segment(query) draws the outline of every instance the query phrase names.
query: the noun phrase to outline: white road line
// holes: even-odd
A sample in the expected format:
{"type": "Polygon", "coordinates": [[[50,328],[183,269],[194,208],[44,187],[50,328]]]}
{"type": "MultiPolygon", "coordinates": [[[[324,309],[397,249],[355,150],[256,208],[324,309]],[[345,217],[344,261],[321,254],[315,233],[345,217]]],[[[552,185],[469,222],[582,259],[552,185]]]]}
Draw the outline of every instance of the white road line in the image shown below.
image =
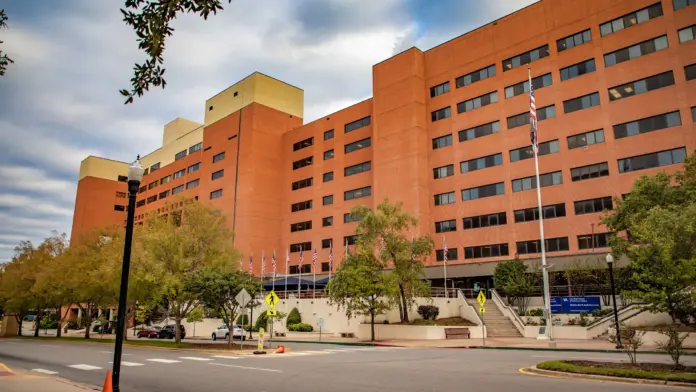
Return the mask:
{"type": "Polygon", "coordinates": [[[161,359],[146,359],[146,361],[154,362],[171,364],[172,363],[178,363],[182,362],[177,360],[161,359]]]}
{"type": "Polygon", "coordinates": [[[77,364],[75,365],[69,365],[68,367],[74,368],[76,369],[89,371],[94,370],[99,370],[103,368],[95,366],[84,364],[77,364]]]}
{"type": "Polygon", "coordinates": [[[215,355],[217,356],[213,356],[213,358],[226,359],[239,359],[242,357],[229,356],[215,355]]]}
{"type": "Polygon", "coordinates": [[[232,368],[236,368],[248,370],[266,371],[269,372],[277,372],[281,373],[282,371],[283,370],[272,369],[258,368],[254,367],[238,366],[224,364],[216,363],[211,363],[210,365],[222,366],[232,368]]]}
{"type": "Polygon", "coordinates": [[[571,356],[557,355],[553,356],[551,355],[535,355],[534,358],[557,358],[577,360],[593,360],[612,361],[616,361],[623,362],[624,360],[620,358],[604,357],[605,358],[599,357],[583,357],[571,356]]]}
{"type": "Polygon", "coordinates": [[[311,354],[327,354],[327,352],[323,351],[302,351],[302,353],[311,354]]]}
{"type": "Polygon", "coordinates": [[[182,359],[196,361],[212,361],[212,359],[210,358],[192,357],[179,357],[179,359],[182,359]]]}
{"type": "MultiPolygon", "coordinates": [[[[140,363],[130,362],[122,361],[121,364],[123,366],[129,367],[144,366],[144,364],[140,363]]],[[[111,364],[114,362],[108,362],[111,364]]]]}
{"type": "Polygon", "coordinates": [[[32,371],[45,374],[51,375],[58,374],[58,372],[48,370],[44,369],[36,368],[38,369],[32,369],[32,371]]]}
{"type": "Polygon", "coordinates": [[[58,348],[61,346],[49,345],[42,345],[40,346],[45,347],[58,348]]]}
{"type": "MultiPolygon", "coordinates": [[[[100,351],[101,353],[112,354],[114,353],[110,351],[100,351]]],[[[131,356],[132,354],[123,353],[120,355],[125,356],[131,356]]]]}
{"type": "Polygon", "coordinates": [[[353,350],[341,349],[326,349],[322,351],[329,352],[349,352],[353,350]]]}

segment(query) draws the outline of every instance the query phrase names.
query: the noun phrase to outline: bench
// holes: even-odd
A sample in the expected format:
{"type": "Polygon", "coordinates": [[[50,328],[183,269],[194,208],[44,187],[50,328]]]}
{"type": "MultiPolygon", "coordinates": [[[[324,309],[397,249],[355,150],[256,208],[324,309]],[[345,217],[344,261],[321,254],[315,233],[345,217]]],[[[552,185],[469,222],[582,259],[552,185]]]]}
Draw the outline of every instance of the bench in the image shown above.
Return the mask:
{"type": "Polygon", "coordinates": [[[445,333],[446,339],[464,339],[462,338],[470,339],[470,332],[469,328],[445,328],[445,333]]]}

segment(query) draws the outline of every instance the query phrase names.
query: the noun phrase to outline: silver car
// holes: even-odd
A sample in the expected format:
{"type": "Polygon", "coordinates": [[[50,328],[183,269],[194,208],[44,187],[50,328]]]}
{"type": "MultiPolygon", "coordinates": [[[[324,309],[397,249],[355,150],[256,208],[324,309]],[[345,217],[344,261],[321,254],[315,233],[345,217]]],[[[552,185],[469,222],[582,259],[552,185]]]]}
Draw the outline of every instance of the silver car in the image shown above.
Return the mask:
{"type": "MultiPolygon", "coordinates": [[[[219,327],[212,334],[212,340],[215,341],[219,338],[219,339],[223,339],[227,340],[229,336],[230,332],[228,327],[225,323],[219,327]]],[[[245,340],[241,326],[235,325],[233,328],[232,336],[233,340],[238,339],[245,340]]]]}

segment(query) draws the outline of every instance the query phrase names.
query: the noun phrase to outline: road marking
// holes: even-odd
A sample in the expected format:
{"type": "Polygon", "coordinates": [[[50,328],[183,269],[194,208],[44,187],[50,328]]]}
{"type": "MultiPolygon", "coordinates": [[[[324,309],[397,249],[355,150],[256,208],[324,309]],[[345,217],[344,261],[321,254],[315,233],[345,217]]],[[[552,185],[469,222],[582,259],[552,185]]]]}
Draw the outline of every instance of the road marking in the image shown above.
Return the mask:
{"type": "Polygon", "coordinates": [[[61,346],[49,345],[42,345],[40,346],[45,347],[58,348],[61,346]]]}
{"type": "Polygon", "coordinates": [[[226,359],[240,359],[240,357],[231,356],[227,356],[218,355],[214,356],[213,357],[213,358],[226,359]]]}
{"type": "Polygon", "coordinates": [[[76,365],[69,365],[68,367],[74,368],[76,369],[89,371],[94,370],[99,370],[103,368],[95,366],[84,364],[78,364],[76,365]]]}
{"type": "Polygon", "coordinates": [[[146,359],[146,361],[154,362],[171,364],[172,363],[178,363],[182,362],[177,360],[161,359],[146,359]]]}
{"type": "Polygon", "coordinates": [[[181,359],[197,361],[212,361],[212,359],[210,358],[192,357],[178,357],[181,359]]]}
{"type": "Polygon", "coordinates": [[[238,366],[224,364],[216,363],[211,363],[210,365],[222,366],[232,368],[236,368],[248,370],[266,371],[269,372],[282,372],[281,370],[273,369],[258,368],[254,367],[238,366]]]}
{"type": "Polygon", "coordinates": [[[0,368],[1,368],[5,371],[9,373],[11,373],[12,372],[10,368],[8,368],[5,364],[1,363],[0,364],[0,368]]]}
{"type": "Polygon", "coordinates": [[[323,351],[302,351],[302,353],[309,354],[327,354],[327,352],[323,351]]]}
{"type": "MultiPolygon", "coordinates": [[[[100,351],[101,353],[112,354],[114,353],[110,351],[100,351]]],[[[132,354],[123,353],[120,355],[125,356],[131,356],[132,354]]]]}
{"type": "MultiPolygon", "coordinates": [[[[131,367],[140,366],[144,366],[144,364],[132,362],[122,361],[121,364],[122,366],[131,367]]],[[[108,362],[111,364],[114,362],[108,362]]]]}
{"type": "Polygon", "coordinates": [[[340,349],[325,349],[324,352],[349,352],[354,350],[340,349]]]}
{"type": "Polygon", "coordinates": [[[45,374],[51,375],[58,374],[58,372],[48,370],[44,369],[36,368],[38,369],[32,369],[32,371],[45,374]]]}

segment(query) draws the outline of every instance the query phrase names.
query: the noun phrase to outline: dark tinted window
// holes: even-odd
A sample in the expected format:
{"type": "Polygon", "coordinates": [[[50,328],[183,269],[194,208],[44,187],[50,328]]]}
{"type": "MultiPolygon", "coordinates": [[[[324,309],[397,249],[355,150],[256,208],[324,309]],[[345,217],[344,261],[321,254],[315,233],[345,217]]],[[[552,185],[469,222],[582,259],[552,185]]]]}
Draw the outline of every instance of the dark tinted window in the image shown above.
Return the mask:
{"type": "Polygon", "coordinates": [[[299,202],[291,205],[291,212],[295,212],[304,210],[311,209],[313,204],[311,199],[306,201],[299,202]]]}
{"type": "Polygon", "coordinates": [[[627,61],[668,48],[668,43],[667,36],[664,35],[659,37],[642,42],[604,55],[605,65],[607,67],[613,66],[613,65],[627,61]]]}
{"type": "Polygon", "coordinates": [[[618,159],[619,172],[621,173],[646,169],[680,163],[683,163],[686,156],[686,152],[684,147],[675,149],[622,159],[618,159]]]}
{"type": "Polygon", "coordinates": [[[663,114],[662,114],[626,123],[616,125],[613,127],[614,131],[614,137],[617,139],[655,131],[681,125],[680,115],[679,111],[663,114]]]}
{"type": "Polygon", "coordinates": [[[683,69],[685,69],[685,72],[686,80],[692,80],[696,79],[696,64],[692,64],[692,65],[687,66],[683,69]]]}
{"type": "Polygon", "coordinates": [[[497,91],[494,91],[483,95],[466,101],[461,102],[457,104],[457,109],[458,113],[461,113],[473,110],[494,103],[498,102],[498,96],[497,91]]]}
{"type": "Polygon", "coordinates": [[[471,259],[492,257],[509,256],[509,249],[508,244],[492,244],[494,245],[489,245],[466,247],[464,248],[465,254],[465,259],[471,259]]]}
{"type": "Polygon", "coordinates": [[[549,56],[549,48],[547,44],[543,46],[535,49],[528,52],[523,53],[503,61],[503,70],[508,71],[522,65],[528,64],[539,59],[549,56]]]}
{"type": "Polygon", "coordinates": [[[436,121],[448,118],[451,116],[451,109],[449,106],[444,108],[431,112],[431,121],[436,121]]]}
{"type": "Polygon", "coordinates": [[[600,105],[600,101],[599,94],[596,92],[594,93],[579,97],[564,101],[564,112],[569,113],[600,105]]]}
{"type": "Polygon", "coordinates": [[[500,195],[504,195],[504,183],[499,183],[481,186],[462,190],[462,200],[465,201],[472,200],[500,195]]]}
{"type": "MultiPolygon", "coordinates": [[[[505,97],[510,98],[527,93],[529,93],[529,82],[530,81],[526,80],[505,88],[505,97]]],[[[551,72],[547,74],[543,75],[532,79],[532,83],[535,91],[544,87],[552,85],[552,79],[551,72]]]]}
{"type": "Polygon", "coordinates": [[[324,160],[334,159],[334,150],[332,149],[324,152],[324,160]]]}
{"type": "Polygon", "coordinates": [[[673,0],[673,5],[675,10],[677,10],[681,8],[696,4],[696,0],[673,0]]]}
{"type": "MultiPolygon", "coordinates": [[[[528,159],[534,157],[534,152],[531,145],[525,147],[510,151],[510,162],[516,162],[522,160],[528,159]]],[[[559,152],[559,144],[558,140],[554,140],[538,144],[538,156],[548,155],[559,152]]]]}
{"type": "Polygon", "coordinates": [[[223,194],[223,190],[221,189],[217,190],[216,190],[210,193],[210,198],[211,200],[214,199],[221,197],[222,197],[223,194]]]}
{"type": "Polygon", "coordinates": [[[313,157],[311,156],[293,162],[293,170],[296,170],[313,164],[313,157]]]}
{"type": "MultiPolygon", "coordinates": [[[[516,179],[512,181],[513,192],[525,191],[527,190],[536,189],[537,185],[535,176],[531,176],[526,178],[516,179]]],[[[541,187],[563,184],[561,171],[557,171],[557,172],[542,174],[540,176],[541,187]]]]}
{"type": "MultiPolygon", "coordinates": [[[[539,219],[539,211],[538,207],[531,207],[526,209],[514,210],[515,223],[520,223],[524,222],[535,221],[539,219]]],[[[566,217],[565,203],[550,205],[542,207],[543,219],[550,219],[562,217],[566,217]]]]}
{"type": "Polygon", "coordinates": [[[334,177],[334,175],[333,170],[332,172],[328,172],[323,174],[323,182],[328,182],[333,181],[334,177]]]}
{"type": "Polygon", "coordinates": [[[297,142],[293,144],[293,151],[296,151],[313,145],[314,141],[314,139],[315,138],[311,137],[298,142],[297,142]]]}
{"type": "Polygon", "coordinates": [[[296,190],[308,187],[313,185],[313,178],[307,178],[292,183],[292,187],[291,188],[293,191],[296,190]]]}
{"type": "Polygon", "coordinates": [[[587,214],[601,212],[605,210],[613,210],[613,205],[612,198],[609,196],[605,197],[578,201],[574,201],[575,213],[577,215],[587,214]]]}
{"type": "Polygon", "coordinates": [[[451,204],[455,202],[455,193],[453,192],[450,192],[446,193],[434,195],[434,203],[436,206],[440,205],[451,204]]]}
{"type": "Polygon", "coordinates": [[[310,250],[312,246],[310,242],[304,242],[302,243],[291,244],[290,247],[290,253],[296,253],[302,251],[300,250],[306,251],[310,250]]]}
{"type": "MultiPolygon", "coordinates": [[[[561,238],[551,238],[545,240],[545,252],[569,251],[569,246],[568,239],[566,236],[561,238]]],[[[526,254],[541,253],[541,240],[533,240],[531,241],[521,241],[516,243],[517,249],[517,254],[526,254]]]]}
{"type": "Polygon", "coordinates": [[[187,150],[183,150],[175,154],[175,161],[183,158],[187,156],[187,150]]]}
{"type": "Polygon", "coordinates": [[[450,87],[449,81],[430,88],[430,95],[431,97],[435,97],[446,93],[450,91],[449,85],[450,87]]]}
{"type": "MultiPolygon", "coordinates": [[[[530,124],[530,116],[528,110],[526,112],[513,116],[507,118],[508,129],[530,124]]],[[[554,104],[549,106],[537,109],[537,120],[542,121],[546,119],[555,117],[555,108],[554,104]]]]}
{"type": "Polygon", "coordinates": [[[601,177],[609,175],[608,163],[606,162],[574,168],[571,168],[571,177],[573,182],[584,180],[601,177]]]}
{"type": "Polygon", "coordinates": [[[600,30],[601,36],[605,36],[649,20],[663,15],[662,8],[660,2],[647,7],[630,13],[604,23],[600,24],[600,30]]]}
{"type": "Polygon", "coordinates": [[[347,153],[353,152],[364,148],[370,147],[371,143],[371,139],[370,138],[366,138],[352,143],[346,144],[344,148],[344,152],[347,153]]]}
{"type": "Polygon", "coordinates": [[[604,133],[602,129],[598,130],[570,136],[567,138],[568,144],[568,149],[573,149],[577,148],[591,145],[604,142],[604,133]]]}
{"type": "Polygon", "coordinates": [[[290,231],[293,232],[309,230],[312,228],[312,221],[310,220],[311,221],[306,221],[302,222],[294,223],[290,225],[290,231]]]}
{"type": "Polygon", "coordinates": [[[486,227],[503,225],[507,224],[507,218],[505,212],[498,212],[500,213],[495,213],[463,218],[463,227],[465,230],[469,229],[482,228],[486,227]]]}
{"type": "MultiPolygon", "coordinates": [[[[481,137],[496,133],[500,131],[500,121],[496,121],[491,123],[485,124],[472,128],[460,131],[459,132],[459,142],[470,140],[481,137]]],[[[450,137],[450,145],[451,143],[451,135],[450,137]]]]}
{"type": "Polygon", "coordinates": [[[344,177],[346,177],[357,174],[365,172],[371,170],[371,163],[372,162],[368,161],[344,168],[344,177]]]}
{"type": "Polygon", "coordinates": [[[371,194],[371,187],[369,186],[367,187],[351,190],[344,192],[344,200],[349,200],[370,196],[371,194]]]}
{"type": "Polygon", "coordinates": [[[491,167],[502,165],[502,153],[500,153],[491,155],[466,161],[460,163],[460,172],[464,173],[472,171],[479,170],[491,167]]]}
{"type": "Polygon", "coordinates": [[[370,116],[358,120],[347,124],[345,124],[344,131],[346,133],[353,131],[366,126],[370,125],[371,121],[371,120],[370,116]]]}
{"type": "Polygon", "coordinates": [[[450,164],[442,167],[436,168],[433,169],[433,175],[434,179],[438,179],[447,177],[455,175],[454,174],[454,166],[450,164]]]}
{"type": "Polygon", "coordinates": [[[333,195],[327,195],[329,196],[324,196],[322,199],[322,204],[325,205],[329,205],[333,204],[333,195]]]}
{"type": "Polygon", "coordinates": [[[560,70],[561,77],[561,81],[565,81],[588,73],[595,72],[596,68],[595,61],[594,59],[590,59],[567,67],[560,70]]]}
{"type": "Polygon", "coordinates": [[[450,134],[432,139],[432,143],[433,149],[437,149],[452,145],[452,136],[453,135],[450,134]]]}
{"type": "Polygon", "coordinates": [[[332,128],[331,130],[325,131],[324,134],[324,141],[329,140],[334,138],[334,131],[332,128]]]}
{"type": "Polygon", "coordinates": [[[581,250],[587,249],[604,248],[608,247],[609,233],[600,233],[592,235],[593,234],[579,235],[578,238],[578,248],[581,250]]]}
{"type": "Polygon", "coordinates": [[[610,101],[613,101],[628,97],[645,93],[654,90],[669,86],[674,85],[674,77],[672,71],[664,73],[613,87],[609,89],[609,93],[610,101]]]}
{"type": "Polygon", "coordinates": [[[437,233],[450,232],[456,231],[456,220],[453,219],[451,220],[436,222],[435,223],[435,232],[437,233]]]}
{"type": "MultiPolygon", "coordinates": [[[[448,248],[447,255],[447,259],[448,261],[457,260],[458,256],[458,249],[456,248],[448,248]]],[[[436,261],[444,261],[444,251],[443,249],[440,249],[436,250],[436,261]]]]}
{"type": "Polygon", "coordinates": [[[199,184],[199,179],[197,179],[192,181],[191,181],[186,184],[186,188],[187,190],[190,189],[197,187],[199,184]]]}
{"type": "Polygon", "coordinates": [[[213,163],[219,162],[225,158],[225,152],[222,152],[213,156],[213,163]]]}
{"type": "Polygon", "coordinates": [[[557,41],[557,51],[560,52],[591,41],[592,38],[590,29],[586,30],[561,39],[557,41]]]}
{"type": "Polygon", "coordinates": [[[331,217],[326,217],[322,218],[322,227],[328,227],[333,226],[333,216],[329,216],[331,217]]]}
{"type": "Polygon", "coordinates": [[[491,65],[484,68],[473,72],[463,76],[456,78],[456,86],[457,88],[469,85],[478,81],[486,79],[490,77],[495,76],[496,72],[495,65],[491,65]]]}

